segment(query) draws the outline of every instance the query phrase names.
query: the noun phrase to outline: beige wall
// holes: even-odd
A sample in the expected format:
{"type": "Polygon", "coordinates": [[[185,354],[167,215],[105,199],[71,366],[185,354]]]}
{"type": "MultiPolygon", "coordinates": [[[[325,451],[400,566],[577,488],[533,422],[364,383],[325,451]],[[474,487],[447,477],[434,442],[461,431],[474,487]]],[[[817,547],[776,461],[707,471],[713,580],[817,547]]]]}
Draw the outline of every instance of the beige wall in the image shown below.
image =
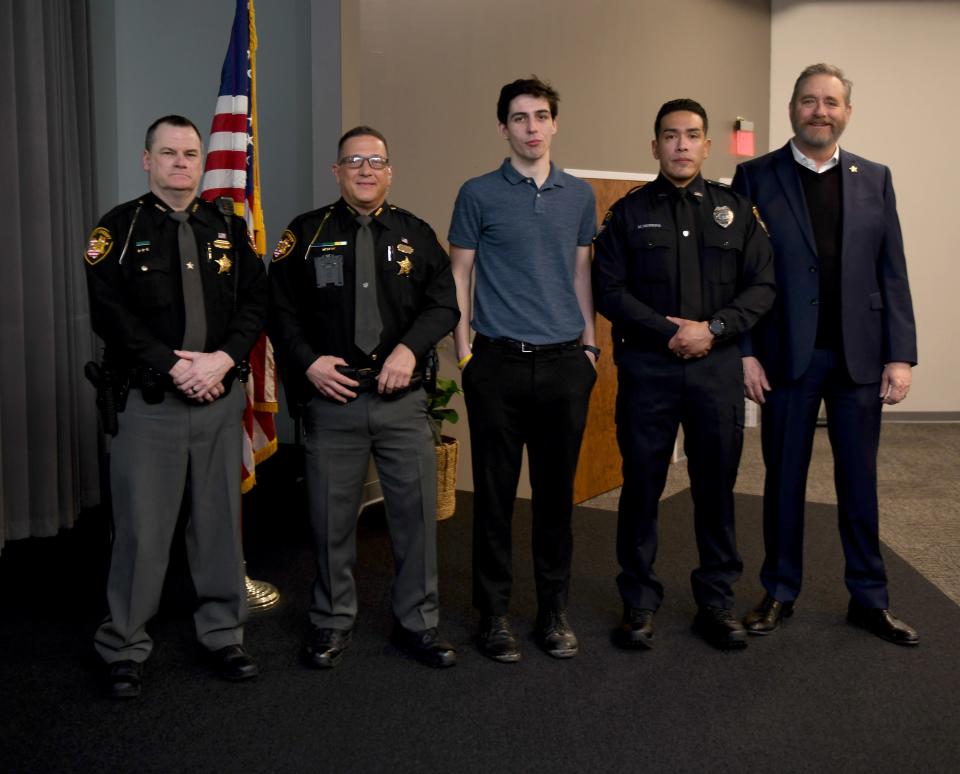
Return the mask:
{"type": "MultiPolygon", "coordinates": [[[[428,220],[445,241],[456,192],[464,180],[495,168],[506,154],[505,142],[497,136],[495,105],[502,84],[533,73],[552,82],[561,94],[558,132],[551,155],[559,166],[579,169],[655,172],[650,152],[653,119],[661,103],[683,95],[702,101],[710,116],[715,149],[704,170],[707,177],[731,177],[735,164],[727,145],[736,116],[752,117],[758,124],[758,147],[766,147],[767,134],[770,13],[767,0],[676,0],[670,3],[616,0],[342,0],[343,126],[366,123],[381,129],[389,139],[395,182],[389,199],[428,220]]],[[[467,449],[459,468],[459,488],[472,489],[467,449]]],[[[465,419],[453,432],[463,440],[468,436],[465,419]]],[[[528,494],[525,475],[519,493],[528,494]]]]}
{"type": "Polygon", "coordinates": [[[581,169],[655,172],[649,148],[655,111],[666,100],[685,95],[702,101],[713,122],[714,154],[705,167],[707,177],[731,176],[735,167],[727,146],[732,123],[739,114],[756,119],[761,126],[759,141],[766,144],[765,118],[768,110],[769,4],[764,0],[677,0],[671,3],[614,0],[342,0],[343,127],[365,122],[382,130],[388,136],[396,180],[390,199],[427,219],[445,238],[456,193],[464,179],[492,170],[506,154],[506,143],[497,136],[495,106],[501,85],[534,72],[560,91],[559,131],[553,145],[553,159],[561,166],[581,169]],[[674,32],[664,32],[668,21],[674,32]]]}
{"type": "Polygon", "coordinates": [[[842,67],[853,82],[853,115],[840,144],[854,152],[890,166],[896,189],[918,326],[920,362],[909,399],[893,410],[916,412],[960,412],[960,373],[957,342],[960,338],[960,268],[958,256],[958,159],[954,133],[960,125],[960,101],[956,98],[960,74],[957,34],[960,30],[960,2],[799,2],[795,0],[772,0],[770,94],[770,148],[781,146],[791,135],[786,108],[796,75],[808,64],[824,60],[842,67]]]}

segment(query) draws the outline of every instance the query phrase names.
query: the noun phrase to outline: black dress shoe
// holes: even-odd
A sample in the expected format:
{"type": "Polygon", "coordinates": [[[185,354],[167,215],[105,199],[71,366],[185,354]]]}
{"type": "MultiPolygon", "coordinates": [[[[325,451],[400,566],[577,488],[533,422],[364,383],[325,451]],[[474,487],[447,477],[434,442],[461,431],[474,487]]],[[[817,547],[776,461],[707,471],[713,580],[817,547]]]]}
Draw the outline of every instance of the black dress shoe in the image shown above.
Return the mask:
{"type": "Polygon", "coordinates": [[[764,635],[772,633],[777,629],[783,619],[792,616],[794,609],[794,601],[779,602],[766,593],[760,603],[745,617],[743,623],[749,634],[764,635]]]}
{"type": "Polygon", "coordinates": [[[614,644],[621,648],[632,649],[651,649],[653,644],[654,630],[653,624],[654,610],[636,608],[625,606],[622,621],[619,627],[614,630],[612,637],[614,644]]]}
{"type": "Polygon", "coordinates": [[[723,608],[709,607],[700,607],[694,620],[694,627],[704,638],[707,642],[718,649],[727,650],[743,649],[747,647],[747,633],[740,621],[736,619],[731,610],[723,608]]]}
{"type": "Polygon", "coordinates": [[[395,623],[390,639],[393,645],[403,652],[428,666],[436,668],[453,667],[457,662],[457,654],[452,644],[441,637],[436,627],[414,632],[407,629],[395,623]]]}
{"type": "Polygon", "coordinates": [[[535,632],[536,639],[541,648],[551,656],[558,659],[571,658],[577,655],[579,648],[579,643],[575,634],[567,619],[565,611],[550,610],[538,615],[535,632]]]}
{"type": "Polygon", "coordinates": [[[849,604],[847,619],[851,623],[862,628],[883,639],[899,645],[910,646],[915,646],[919,644],[919,635],[914,629],[890,613],[889,609],[873,608],[865,608],[851,600],[849,604]]]}
{"type": "Polygon", "coordinates": [[[352,630],[343,630],[328,628],[321,628],[314,631],[310,639],[304,646],[301,652],[302,659],[306,665],[315,668],[325,669],[332,668],[338,665],[342,659],[343,653],[350,643],[352,638],[352,630]]]}
{"type": "Polygon", "coordinates": [[[142,663],[131,660],[121,660],[107,665],[106,684],[108,696],[114,699],[130,699],[140,697],[142,685],[142,663]]]}
{"type": "Polygon", "coordinates": [[[507,616],[484,616],[481,620],[477,637],[480,650],[486,656],[496,661],[507,663],[520,661],[521,655],[516,636],[512,630],[507,616]]]}
{"type": "Polygon", "coordinates": [[[218,676],[226,680],[234,682],[240,682],[252,679],[259,675],[259,667],[253,659],[245,650],[242,645],[235,644],[210,652],[210,658],[214,669],[218,676]]]}

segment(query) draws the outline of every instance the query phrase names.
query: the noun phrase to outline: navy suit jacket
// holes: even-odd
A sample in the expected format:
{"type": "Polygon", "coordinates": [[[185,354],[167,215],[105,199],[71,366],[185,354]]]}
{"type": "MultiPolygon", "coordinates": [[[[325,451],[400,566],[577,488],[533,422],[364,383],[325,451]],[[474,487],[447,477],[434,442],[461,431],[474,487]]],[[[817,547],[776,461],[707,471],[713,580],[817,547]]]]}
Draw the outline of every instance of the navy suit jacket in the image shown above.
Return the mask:
{"type": "MultiPolygon", "coordinates": [[[[879,381],[884,364],[893,361],[917,363],[916,332],[902,239],[890,169],[840,149],[839,159],[843,213],[841,268],[841,319],[844,356],[850,377],[859,385],[879,381]]],[[[815,241],[797,166],[788,141],[784,147],[738,166],[731,187],[754,202],[768,229],[774,250],[777,296],[772,311],[741,339],[742,354],[756,356],[773,382],[793,381],[803,375],[810,364],[818,325],[819,269],[815,241]]]]}

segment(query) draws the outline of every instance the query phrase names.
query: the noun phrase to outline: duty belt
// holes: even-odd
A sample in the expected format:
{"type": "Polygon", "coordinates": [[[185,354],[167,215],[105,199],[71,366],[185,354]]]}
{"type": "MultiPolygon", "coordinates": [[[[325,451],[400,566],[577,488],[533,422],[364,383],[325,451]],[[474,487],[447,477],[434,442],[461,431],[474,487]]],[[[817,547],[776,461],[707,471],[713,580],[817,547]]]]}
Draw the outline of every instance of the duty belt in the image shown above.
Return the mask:
{"type": "Polygon", "coordinates": [[[475,335],[474,344],[478,343],[516,352],[527,353],[534,353],[553,352],[576,349],[580,347],[579,339],[559,343],[541,344],[535,344],[509,338],[491,338],[479,333],[475,335]]]}
{"type": "MultiPolygon", "coordinates": [[[[347,388],[358,394],[378,393],[378,378],[381,370],[372,368],[357,368],[338,365],[336,369],[339,373],[358,382],[358,386],[350,386],[347,388]]],[[[418,372],[413,372],[408,387],[401,390],[395,390],[389,394],[383,393],[380,397],[389,400],[398,398],[407,393],[419,389],[422,385],[422,374],[418,372]]]]}

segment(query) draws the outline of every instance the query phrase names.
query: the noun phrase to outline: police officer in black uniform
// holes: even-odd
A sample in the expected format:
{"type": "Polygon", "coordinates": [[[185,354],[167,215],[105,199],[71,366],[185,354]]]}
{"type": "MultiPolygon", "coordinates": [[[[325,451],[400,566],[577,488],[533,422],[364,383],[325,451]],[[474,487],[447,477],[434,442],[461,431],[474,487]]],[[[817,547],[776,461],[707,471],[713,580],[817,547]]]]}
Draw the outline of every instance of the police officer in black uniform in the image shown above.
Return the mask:
{"type": "Polygon", "coordinates": [[[335,204],[297,216],[281,237],[270,268],[271,310],[268,325],[291,408],[303,414],[309,506],[318,554],[318,569],[309,616],[313,630],[302,652],[306,665],[325,669],[336,666],[350,642],[358,605],[354,580],[356,520],[371,451],[377,466],[395,558],[392,604],[395,624],[391,639],[398,648],[432,667],[455,665],[456,650],[438,634],[435,450],[426,417],[426,397],[422,385],[424,361],[434,345],[454,327],[459,316],[449,259],[427,223],[385,201],[392,176],[385,138],[373,128],[360,126],[342,136],[333,170],[343,196],[335,204]]]}
{"type": "Polygon", "coordinates": [[[194,617],[198,639],[210,653],[215,671],[228,680],[245,680],[256,676],[259,668],[243,648],[243,624],[247,615],[239,516],[244,388],[235,377],[263,326],[268,302],[266,274],[248,239],[245,222],[195,197],[202,173],[201,136],[194,124],[180,115],[160,117],[147,130],[143,162],[151,191],[108,212],[91,234],[84,254],[93,329],[106,343],[100,398],[120,410],[111,447],[110,475],[115,533],[107,589],[109,613],[95,635],[95,648],[107,664],[107,689],[114,698],[130,698],[141,694],[141,666],[153,648],[146,626],[159,604],[172,539],[184,496],[188,496],[187,555],[199,602],[194,617]]]}
{"type": "Polygon", "coordinates": [[[681,98],[664,104],[657,115],[652,149],[661,169],[656,180],[627,194],[611,208],[595,241],[593,284],[597,310],[613,323],[614,354],[618,368],[617,433],[623,460],[624,483],[619,504],[617,551],[621,570],[617,582],[624,604],[624,619],[613,640],[623,647],[650,648],[653,635],[653,616],[662,601],[663,588],[653,568],[657,547],[657,511],[679,425],[683,425],[700,562],[690,578],[698,610],[694,627],[714,646],[725,649],[746,647],[746,632],[733,615],[733,585],[743,570],[735,539],[733,490],[741,452],[744,403],[738,335],[749,329],[771,306],[774,296],[772,253],[768,238],[746,199],[700,176],[700,169],[709,152],[706,111],[695,101],[681,98]]]}

